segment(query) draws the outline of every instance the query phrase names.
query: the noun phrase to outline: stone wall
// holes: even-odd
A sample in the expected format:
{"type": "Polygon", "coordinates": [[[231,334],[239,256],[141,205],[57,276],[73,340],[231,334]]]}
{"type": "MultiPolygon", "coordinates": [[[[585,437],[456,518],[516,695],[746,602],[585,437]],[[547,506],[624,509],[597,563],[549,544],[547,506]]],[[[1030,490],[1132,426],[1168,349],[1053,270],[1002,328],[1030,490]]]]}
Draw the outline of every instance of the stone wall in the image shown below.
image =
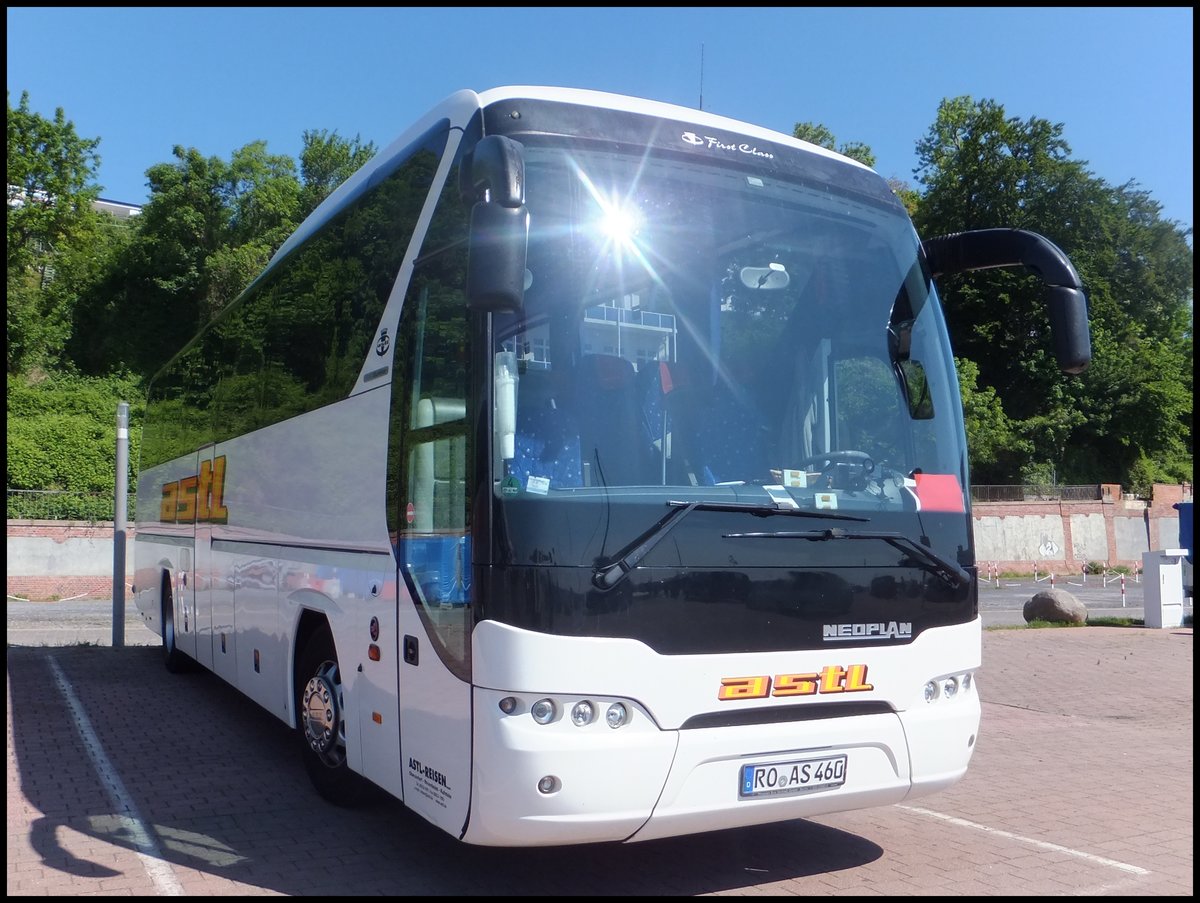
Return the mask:
{"type": "Polygon", "coordinates": [[[1100,501],[1042,501],[974,503],[972,511],[975,525],[976,559],[981,571],[994,564],[998,571],[1028,572],[1035,567],[1042,573],[1077,574],[1091,562],[1112,567],[1141,567],[1142,553],[1153,549],[1176,548],[1180,542],[1179,513],[1173,506],[1177,502],[1191,500],[1191,486],[1155,484],[1151,501],[1123,498],[1119,487],[1105,487],[1100,501]]]}

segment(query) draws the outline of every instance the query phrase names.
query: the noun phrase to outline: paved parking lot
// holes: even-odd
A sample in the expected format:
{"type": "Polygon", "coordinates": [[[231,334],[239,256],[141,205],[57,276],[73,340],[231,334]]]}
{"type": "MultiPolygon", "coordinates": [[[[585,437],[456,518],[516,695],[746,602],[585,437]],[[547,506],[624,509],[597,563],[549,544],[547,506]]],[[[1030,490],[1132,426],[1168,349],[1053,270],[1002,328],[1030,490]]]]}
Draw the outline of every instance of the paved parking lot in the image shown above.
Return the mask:
{"type": "Polygon", "coordinates": [[[153,637],[137,633],[125,645],[40,645],[28,626],[14,627],[10,610],[7,747],[8,814],[7,889],[10,895],[776,895],[1193,895],[1192,629],[1089,628],[985,631],[981,692],[984,712],[979,745],[967,777],[948,791],[905,804],[761,827],[630,845],[522,850],[483,849],[461,845],[391,800],[351,812],[328,806],[312,792],[288,731],[211,674],[167,675],[153,637]]]}

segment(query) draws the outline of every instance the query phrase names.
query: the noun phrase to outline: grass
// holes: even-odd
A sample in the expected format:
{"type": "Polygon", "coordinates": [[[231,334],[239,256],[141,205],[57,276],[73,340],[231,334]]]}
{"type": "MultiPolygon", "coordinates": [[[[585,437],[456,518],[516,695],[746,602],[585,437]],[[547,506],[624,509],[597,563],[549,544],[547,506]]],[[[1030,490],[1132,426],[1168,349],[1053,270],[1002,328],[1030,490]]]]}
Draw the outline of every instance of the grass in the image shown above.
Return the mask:
{"type": "MultiPolygon", "coordinates": [[[[1010,625],[999,625],[987,628],[995,630],[1013,629],[1017,630],[1040,628],[1080,628],[1093,626],[1145,628],[1145,619],[1101,616],[1102,617],[1089,617],[1085,623],[1063,622],[1054,622],[1042,620],[1034,620],[1024,624],[1010,625]]],[[[1193,616],[1189,614],[1184,616],[1181,627],[1193,627],[1193,616]]]]}

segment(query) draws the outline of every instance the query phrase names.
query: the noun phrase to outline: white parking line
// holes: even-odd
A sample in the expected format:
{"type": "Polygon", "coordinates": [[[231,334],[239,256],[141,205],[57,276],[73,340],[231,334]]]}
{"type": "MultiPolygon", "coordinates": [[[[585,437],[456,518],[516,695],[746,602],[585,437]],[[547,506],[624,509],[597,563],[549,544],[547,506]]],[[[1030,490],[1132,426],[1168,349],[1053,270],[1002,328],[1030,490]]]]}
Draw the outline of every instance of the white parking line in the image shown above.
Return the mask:
{"type": "Polygon", "coordinates": [[[52,656],[47,658],[53,671],[59,688],[73,714],[85,748],[117,812],[126,823],[129,835],[137,849],[137,854],[160,895],[183,895],[184,891],[169,864],[165,860],[161,851],[104,751],[102,746],[69,682],[52,656]]]}
{"type": "Polygon", "coordinates": [[[1063,853],[1095,863],[1112,867],[1140,876],[1151,874],[1146,869],[1054,844],[1026,837],[922,808],[900,805],[899,808],[922,815],[926,815],[959,826],[974,828],[993,835],[1010,839],[1044,849],[1063,853]]]}

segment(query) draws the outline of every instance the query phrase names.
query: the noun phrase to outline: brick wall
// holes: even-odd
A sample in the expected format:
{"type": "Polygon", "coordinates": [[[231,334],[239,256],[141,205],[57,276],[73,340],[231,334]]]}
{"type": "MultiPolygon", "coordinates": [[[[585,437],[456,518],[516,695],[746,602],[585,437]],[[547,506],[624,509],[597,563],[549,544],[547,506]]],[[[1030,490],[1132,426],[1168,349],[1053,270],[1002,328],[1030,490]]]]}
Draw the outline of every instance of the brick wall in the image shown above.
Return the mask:
{"type": "MultiPolygon", "coordinates": [[[[113,524],[61,521],[9,520],[7,524],[6,582],[8,595],[26,599],[112,598],[113,589],[113,524]]],[[[125,576],[131,575],[133,527],[126,529],[127,560],[125,576]]]]}

